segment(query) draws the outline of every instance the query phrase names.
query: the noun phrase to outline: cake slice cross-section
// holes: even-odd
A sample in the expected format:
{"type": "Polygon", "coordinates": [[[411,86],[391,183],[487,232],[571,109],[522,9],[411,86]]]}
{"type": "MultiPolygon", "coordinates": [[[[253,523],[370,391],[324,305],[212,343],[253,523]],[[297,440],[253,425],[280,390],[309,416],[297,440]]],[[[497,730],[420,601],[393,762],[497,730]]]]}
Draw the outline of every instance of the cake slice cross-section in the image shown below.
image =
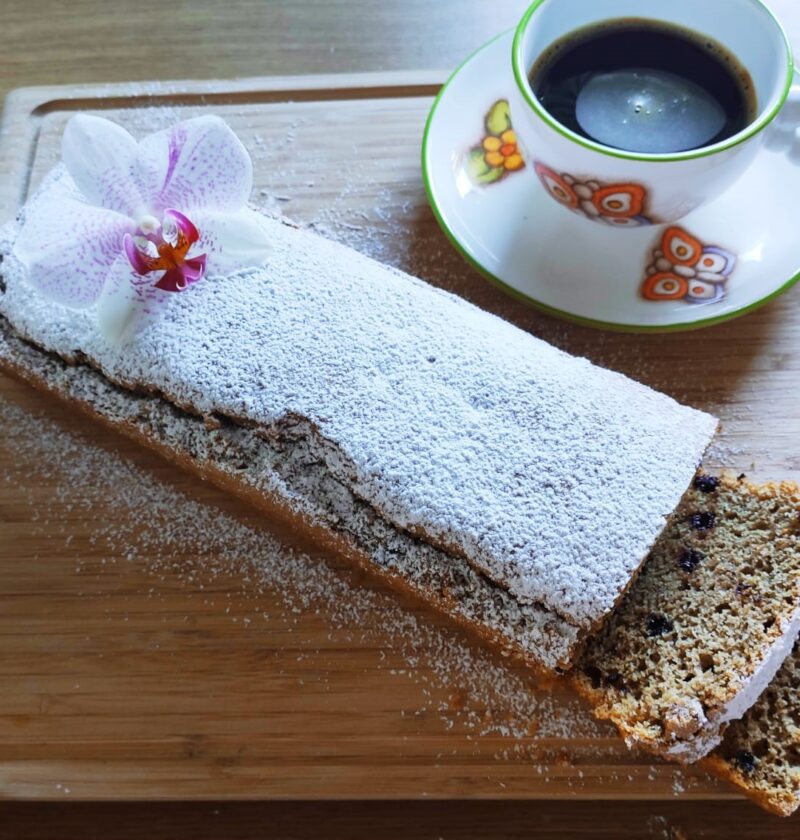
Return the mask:
{"type": "Polygon", "coordinates": [[[703,761],[706,767],[734,783],[747,795],[763,807],[781,816],[788,816],[800,807],[800,643],[797,643],[775,678],[744,718],[731,724],[721,744],[703,761]]]}
{"type": "Polygon", "coordinates": [[[800,489],[793,483],[755,485],[727,474],[720,478],[700,473],[653,550],[633,586],[598,634],[589,639],[572,677],[578,689],[591,702],[598,717],[614,722],[628,743],[684,763],[695,762],[719,744],[729,723],[740,719],[758,699],[789,654],[800,629],[800,489]]]}

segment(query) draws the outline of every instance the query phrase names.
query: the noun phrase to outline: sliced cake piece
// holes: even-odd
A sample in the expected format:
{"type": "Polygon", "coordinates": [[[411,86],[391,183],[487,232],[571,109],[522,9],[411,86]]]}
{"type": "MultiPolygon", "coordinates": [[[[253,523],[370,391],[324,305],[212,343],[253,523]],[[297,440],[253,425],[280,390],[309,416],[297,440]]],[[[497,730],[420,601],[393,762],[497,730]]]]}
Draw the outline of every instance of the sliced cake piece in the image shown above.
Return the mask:
{"type": "Polygon", "coordinates": [[[762,693],[790,651],[800,628],[800,492],[795,484],[756,486],[728,475],[720,478],[699,474],[652,551],[637,581],[598,634],[589,640],[573,676],[578,690],[591,701],[597,717],[614,721],[628,743],[686,763],[699,759],[720,742],[726,723],[740,718],[762,693]]]}
{"type": "Polygon", "coordinates": [[[800,806],[800,643],[798,643],[772,682],[744,718],[731,724],[726,731],[722,744],[703,762],[712,771],[732,781],[763,807],[779,815],[788,816],[800,806]]]}

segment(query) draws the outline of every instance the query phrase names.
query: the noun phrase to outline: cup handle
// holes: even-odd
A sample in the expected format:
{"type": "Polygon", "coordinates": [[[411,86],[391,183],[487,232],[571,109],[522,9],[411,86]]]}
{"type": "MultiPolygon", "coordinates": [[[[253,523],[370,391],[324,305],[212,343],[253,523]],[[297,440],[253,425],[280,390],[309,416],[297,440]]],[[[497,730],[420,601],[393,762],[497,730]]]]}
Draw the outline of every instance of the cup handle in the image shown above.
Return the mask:
{"type": "Polygon", "coordinates": [[[796,165],[800,165],[800,70],[795,69],[793,83],[785,103],[779,114],[767,131],[765,143],[767,149],[785,154],[796,165]]]}
{"type": "Polygon", "coordinates": [[[791,124],[796,127],[800,127],[800,68],[795,67],[793,83],[779,118],[783,122],[787,124],[791,124]]]}

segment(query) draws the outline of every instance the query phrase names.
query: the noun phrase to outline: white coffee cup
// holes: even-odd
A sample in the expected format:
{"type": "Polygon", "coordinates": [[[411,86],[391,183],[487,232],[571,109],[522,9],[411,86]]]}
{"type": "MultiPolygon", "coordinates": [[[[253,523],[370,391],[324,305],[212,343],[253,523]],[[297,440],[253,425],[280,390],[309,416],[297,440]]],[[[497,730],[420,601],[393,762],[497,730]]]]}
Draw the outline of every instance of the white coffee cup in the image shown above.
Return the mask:
{"type": "Polygon", "coordinates": [[[791,46],[777,17],[759,0],[606,0],[536,0],[520,20],[513,43],[512,63],[516,84],[509,99],[518,140],[529,165],[534,169],[550,195],[566,207],[591,219],[619,228],[673,222],[720,195],[742,175],[754,159],[764,139],[766,129],[780,115],[789,113],[787,103],[800,104],[800,85],[793,85],[794,67],[791,46]],[[751,76],[756,100],[756,117],[741,131],[717,143],[689,151],[661,154],[626,151],[590,140],[559,123],[541,104],[531,87],[527,74],[540,55],[558,40],[575,31],[598,23],[625,18],[648,19],[676,25],[710,37],[734,55],[751,76]]]}

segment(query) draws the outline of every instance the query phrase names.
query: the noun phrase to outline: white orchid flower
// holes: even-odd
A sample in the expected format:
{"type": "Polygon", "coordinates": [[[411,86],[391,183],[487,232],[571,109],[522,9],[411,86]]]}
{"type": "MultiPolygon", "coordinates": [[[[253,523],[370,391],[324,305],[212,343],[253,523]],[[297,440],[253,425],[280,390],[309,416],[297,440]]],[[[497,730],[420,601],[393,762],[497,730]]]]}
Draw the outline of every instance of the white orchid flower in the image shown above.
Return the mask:
{"type": "Polygon", "coordinates": [[[175,293],[183,292],[208,275],[221,275],[265,263],[270,243],[256,213],[246,207],[252,188],[252,162],[240,140],[222,119],[211,115],[189,120],[136,141],[125,129],[106,119],[79,114],[70,120],[63,135],[62,159],[72,183],[26,209],[14,252],[28,270],[30,282],[43,294],[70,308],[96,307],[99,328],[111,343],[128,342],[153,319],[159,317],[175,293]]]}

